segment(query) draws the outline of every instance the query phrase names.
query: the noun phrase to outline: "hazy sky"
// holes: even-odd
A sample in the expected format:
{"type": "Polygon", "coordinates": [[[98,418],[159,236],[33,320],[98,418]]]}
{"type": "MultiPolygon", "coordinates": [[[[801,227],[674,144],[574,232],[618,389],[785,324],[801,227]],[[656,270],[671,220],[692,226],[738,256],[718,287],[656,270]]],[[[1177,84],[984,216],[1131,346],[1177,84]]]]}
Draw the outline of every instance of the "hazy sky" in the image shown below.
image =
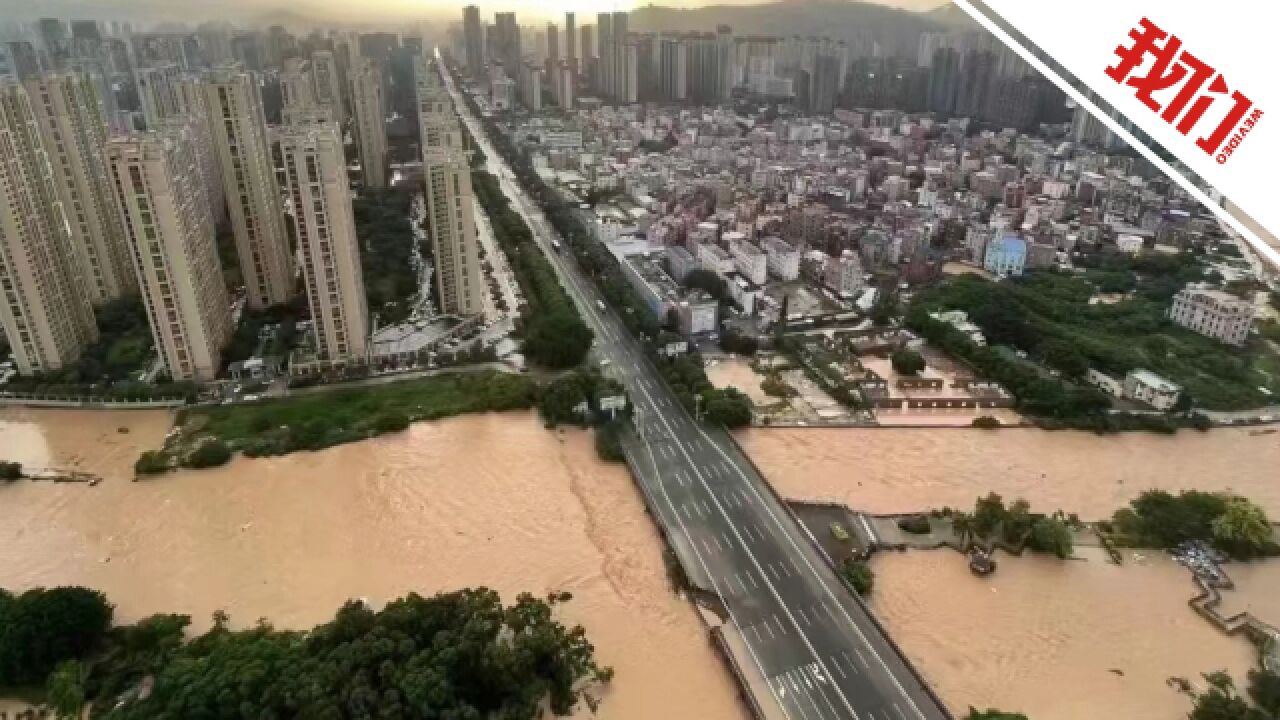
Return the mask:
{"type": "MultiPolygon", "coordinates": [[[[222,18],[233,21],[242,21],[281,11],[317,21],[384,22],[392,18],[450,18],[460,15],[460,8],[470,2],[443,2],[439,0],[0,0],[0,19],[29,19],[40,16],[130,19],[136,21],[145,19],[187,21],[222,18]]],[[[486,17],[496,10],[509,10],[532,20],[573,10],[585,15],[612,10],[625,10],[650,3],[624,0],[574,0],[552,3],[541,0],[501,0],[493,2],[470,0],[479,6],[486,17]]],[[[878,3],[916,11],[927,10],[945,4],[946,0],[870,0],[878,3]]],[[[704,0],[667,0],[656,4],[672,7],[694,7],[712,4],[755,4],[766,0],[727,0],[712,2],[704,0]]],[[[786,0],[802,4],[806,0],[786,0]]]]}

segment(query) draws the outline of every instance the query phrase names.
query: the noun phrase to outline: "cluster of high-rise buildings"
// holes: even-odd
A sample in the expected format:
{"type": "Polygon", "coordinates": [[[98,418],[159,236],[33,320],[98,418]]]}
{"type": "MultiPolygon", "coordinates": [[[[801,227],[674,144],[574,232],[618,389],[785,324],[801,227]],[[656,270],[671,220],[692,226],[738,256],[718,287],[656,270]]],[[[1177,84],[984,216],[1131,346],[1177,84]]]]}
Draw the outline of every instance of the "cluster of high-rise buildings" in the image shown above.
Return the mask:
{"type": "MultiPolygon", "coordinates": [[[[126,23],[64,22],[48,17],[37,22],[28,37],[0,42],[0,326],[23,375],[54,371],[72,364],[98,336],[94,308],[128,295],[141,295],[160,360],[173,380],[211,380],[221,371],[221,351],[232,335],[235,301],[225,284],[216,242],[216,227],[227,226],[234,238],[247,306],[260,309],[286,302],[298,295],[299,279],[310,310],[311,367],[336,367],[368,361],[369,323],[344,145],[344,128],[351,127],[365,187],[386,187],[388,170],[384,76],[377,60],[355,50],[364,38],[301,51],[294,37],[276,28],[244,38],[212,25],[193,33],[133,33],[126,23]],[[277,63],[281,122],[267,123],[263,75],[246,69],[246,56],[277,63]]],[[[460,312],[472,312],[470,277],[463,274],[460,312]]],[[[456,198],[461,178],[455,173],[440,188],[456,198]]],[[[474,262],[474,242],[458,246],[474,262]]]]}
{"type": "Polygon", "coordinates": [[[1040,122],[1060,122],[1068,117],[1063,94],[989,34],[978,32],[922,32],[914,57],[886,56],[877,43],[808,36],[735,35],[726,24],[709,31],[667,32],[633,32],[627,12],[598,13],[594,24],[577,25],[574,13],[567,13],[562,25],[520,26],[514,12],[496,12],[493,23],[486,25],[477,6],[465,8],[462,25],[453,31],[453,47],[473,79],[485,83],[498,110],[518,103],[535,112],[542,109],[546,89],[561,108],[575,108],[581,87],[599,101],[622,103],[658,101],[712,104],[728,102],[735,93],[758,98],[787,101],[811,114],[830,114],[838,107],[889,107],[967,117],[997,125],[1028,129],[1040,122]]]}

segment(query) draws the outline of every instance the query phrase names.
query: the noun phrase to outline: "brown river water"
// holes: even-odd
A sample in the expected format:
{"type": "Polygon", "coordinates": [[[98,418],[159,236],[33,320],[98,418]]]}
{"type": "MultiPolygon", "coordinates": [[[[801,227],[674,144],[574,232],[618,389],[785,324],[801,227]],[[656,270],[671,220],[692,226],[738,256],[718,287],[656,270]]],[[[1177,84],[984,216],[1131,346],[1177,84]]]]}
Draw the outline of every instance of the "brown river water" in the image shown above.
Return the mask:
{"type": "MultiPolygon", "coordinates": [[[[1187,716],[1190,700],[1167,684],[1168,677],[1184,677],[1202,688],[1201,673],[1228,669],[1240,683],[1257,658],[1248,640],[1222,634],[1186,606],[1195,590],[1189,572],[1160,553],[1117,566],[1107,562],[1100,548],[1077,548],[1078,560],[1060,561],[1049,557],[999,557],[999,569],[986,579],[972,576],[962,555],[948,550],[880,554],[872,561],[877,577],[871,604],[890,632],[956,714],[963,715],[970,705],[1023,712],[1033,720],[1078,720],[1084,718],[1122,718],[1126,720],[1175,720],[1187,716]]],[[[1265,605],[1273,622],[1280,619],[1280,601],[1273,595],[1265,605]]]]}
{"type": "MultiPolygon", "coordinates": [[[[124,621],[162,610],[191,613],[201,625],[219,607],[243,625],[265,616],[280,626],[305,627],[324,620],[349,596],[380,602],[412,590],[427,592],[485,583],[504,593],[569,589],[576,598],[562,610],[564,620],[585,625],[602,661],[619,669],[603,699],[601,718],[744,718],[731,681],[705,640],[705,630],[690,604],[670,592],[661,557],[661,543],[625,470],[600,465],[585,433],[548,433],[531,414],[481,415],[415,425],[403,434],[323,451],[268,459],[237,459],[227,467],[129,483],[136,454],[159,445],[170,424],[167,413],[0,410],[0,456],[33,465],[92,471],[106,477],[100,486],[23,481],[0,489],[0,587],[79,583],[106,590],[124,621]]],[[[1158,554],[1114,567],[1086,548],[1080,561],[1002,558],[997,575],[980,581],[950,551],[878,556],[874,607],[905,650],[955,711],[988,705],[1025,711],[1035,720],[1099,717],[1172,720],[1186,715],[1187,701],[1165,685],[1165,678],[1227,668],[1241,676],[1253,659],[1246,641],[1221,636],[1185,605],[1193,590],[1187,573],[1158,554]]],[[[1272,475],[1280,463],[1280,438],[1239,431],[1108,437],[1020,430],[768,429],[748,431],[743,443],[786,497],[840,498],[853,506],[883,512],[968,503],[989,489],[1100,518],[1145,487],[1231,489],[1252,496],[1280,517],[1280,489],[1272,475]]],[[[1280,622],[1280,573],[1275,565],[1230,566],[1240,590],[1225,597],[1223,611],[1251,610],[1272,622],[1280,622]]]]}
{"type": "Polygon", "coordinates": [[[129,482],[139,450],[158,447],[170,424],[167,413],[0,410],[0,457],[40,466],[95,471],[106,478],[99,486],[22,481],[0,489],[0,586],[12,588],[75,583],[102,589],[117,605],[117,617],[125,622],[159,611],[189,612],[200,626],[220,607],[242,626],[264,616],[280,627],[304,628],[325,620],[347,598],[364,597],[377,604],[411,591],[427,593],[483,583],[512,600],[519,591],[571,590],[575,598],[560,611],[563,621],[584,625],[601,661],[617,668],[616,680],[603,694],[598,717],[625,720],[671,717],[734,719],[745,717],[731,679],[706,639],[706,632],[692,605],[670,591],[658,536],[625,469],[598,463],[588,434],[547,432],[532,414],[478,415],[413,425],[406,433],[317,452],[266,459],[237,459],[224,468],[176,473],[137,483],[129,482]]]}
{"type": "Polygon", "coordinates": [[[1244,428],[1216,429],[1206,433],[1184,431],[1172,436],[1137,433],[1107,436],[1078,432],[1047,432],[1036,429],[799,428],[795,429],[751,429],[740,437],[747,451],[784,498],[840,501],[856,509],[876,513],[912,512],[945,506],[971,508],[975,498],[994,490],[1009,499],[1023,497],[1037,510],[1074,512],[1086,520],[1104,519],[1146,489],[1232,491],[1261,503],[1273,520],[1280,520],[1280,433],[1259,436],[1244,428]]]}

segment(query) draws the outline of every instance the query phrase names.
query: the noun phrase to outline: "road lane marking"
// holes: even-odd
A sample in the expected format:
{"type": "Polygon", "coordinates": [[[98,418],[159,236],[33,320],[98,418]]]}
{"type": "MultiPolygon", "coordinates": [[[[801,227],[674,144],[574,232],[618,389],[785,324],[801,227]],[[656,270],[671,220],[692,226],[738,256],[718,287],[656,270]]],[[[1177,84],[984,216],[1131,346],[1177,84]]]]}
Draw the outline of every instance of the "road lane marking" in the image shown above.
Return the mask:
{"type": "Polygon", "coordinates": [[[752,571],[748,570],[747,572],[747,576],[751,581],[754,588],[759,589],[758,583],[756,580],[752,571]]]}
{"type": "Polygon", "coordinates": [[[907,716],[905,714],[895,701],[892,705],[892,707],[898,716],[903,720],[907,720],[907,716]]]}
{"type": "MultiPolygon", "coordinates": [[[[743,470],[735,464],[740,478],[751,492],[750,497],[753,504],[758,503],[762,505],[795,553],[800,555],[811,575],[816,578],[830,599],[838,603],[835,595],[828,584],[817,571],[791,535],[787,533],[774,511],[759,496],[759,492],[743,470]]],[[[869,649],[879,665],[917,717],[923,719],[925,716],[903,686],[895,673],[889,669],[887,664],[875,649],[865,634],[843,606],[840,606],[841,613],[860,640],[869,649]]],[[[695,429],[720,453],[725,460],[732,460],[724,450],[710,440],[703,428],[695,425],[695,429]]],[[[843,692],[839,690],[839,698],[852,715],[857,715],[843,692]]],[[[805,644],[812,654],[817,657],[812,645],[805,636],[805,644]]],[[[780,604],[782,598],[777,597],[780,604]]]]}
{"type": "MultiPolygon", "coordinates": [[[[754,663],[762,676],[766,676],[763,663],[750,642],[747,642],[745,632],[732,608],[726,605],[730,620],[744,640],[744,644],[754,663]]],[[[676,512],[674,503],[666,489],[665,485],[659,481],[657,484],[670,512],[674,514],[681,531],[686,538],[690,537],[687,527],[676,512]]],[[[694,548],[692,553],[713,586],[713,590],[719,595],[720,590],[705,561],[694,548]]],[[[787,720],[791,720],[791,713],[789,713],[772,685],[767,683],[775,701],[787,720]]],[[[656,466],[652,446],[647,444],[651,466],[656,466]]],[[[761,642],[757,631],[757,642],[761,642]]],[[[756,581],[752,578],[753,586],[756,581]]]]}
{"type": "Polygon", "coordinates": [[[687,518],[691,520],[692,518],[689,508],[687,504],[681,504],[681,508],[687,518]]]}
{"type": "Polygon", "coordinates": [[[771,640],[775,638],[775,635],[771,625],[766,622],[764,625],[766,629],[771,640]]]}
{"type": "Polygon", "coordinates": [[[706,515],[710,515],[711,511],[709,506],[706,500],[699,500],[700,503],[703,510],[706,515]]]}
{"type": "Polygon", "coordinates": [[[771,563],[766,565],[775,580],[780,580],[780,578],[777,571],[771,563]]]}
{"type": "Polygon", "coordinates": [[[702,538],[701,541],[704,547],[710,555],[714,552],[711,547],[710,543],[707,542],[706,538],[702,538]]]}
{"type": "Polygon", "coordinates": [[[832,666],[841,677],[843,680],[849,678],[845,672],[838,663],[832,661],[832,666]]]}
{"type": "Polygon", "coordinates": [[[797,608],[798,613],[806,625],[812,625],[811,621],[807,615],[802,608],[797,608]]]}
{"type": "Polygon", "coordinates": [[[732,549],[733,546],[731,541],[726,533],[722,531],[721,536],[724,541],[724,547],[727,549],[732,549]]]}
{"type": "Polygon", "coordinates": [[[772,617],[777,623],[780,630],[783,635],[787,634],[787,630],[780,619],[775,612],[772,617]]]}
{"type": "Polygon", "coordinates": [[[854,650],[857,655],[860,662],[866,670],[870,669],[869,665],[866,660],[860,649],[855,647],[854,650]]]}
{"type": "Polygon", "coordinates": [[[825,600],[822,600],[821,605],[833,622],[838,622],[838,621],[833,612],[827,604],[825,600]]]}

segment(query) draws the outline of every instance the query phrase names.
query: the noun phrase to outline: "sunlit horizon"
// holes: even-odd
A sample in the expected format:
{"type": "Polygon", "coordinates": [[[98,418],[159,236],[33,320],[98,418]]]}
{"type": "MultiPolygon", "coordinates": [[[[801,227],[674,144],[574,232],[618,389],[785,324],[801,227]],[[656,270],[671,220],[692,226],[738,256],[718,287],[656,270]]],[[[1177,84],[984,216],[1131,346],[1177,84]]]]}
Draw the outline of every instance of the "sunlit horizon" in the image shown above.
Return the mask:
{"type": "MultiPolygon", "coordinates": [[[[224,0],[215,5],[199,0],[40,0],[0,0],[0,15],[10,22],[25,22],[40,17],[119,19],[145,23],[201,22],[223,20],[234,23],[249,24],[280,19],[297,25],[336,23],[367,25],[399,21],[438,22],[460,19],[461,7],[470,4],[477,4],[487,21],[496,12],[514,11],[522,21],[553,20],[570,11],[589,18],[601,12],[626,11],[649,5],[673,8],[696,8],[719,5],[761,5],[777,0],[729,0],[706,2],[675,0],[654,3],[625,0],[579,0],[551,5],[533,0],[500,0],[496,2],[441,2],[437,0],[369,0],[355,4],[336,0],[295,0],[291,2],[276,0],[224,0]]],[[[950,0],[865,0],[870,3],[919,12],[945,5],[950,0]]],[[[782,0],[799,3],[806,0],[782,0]]]]}

